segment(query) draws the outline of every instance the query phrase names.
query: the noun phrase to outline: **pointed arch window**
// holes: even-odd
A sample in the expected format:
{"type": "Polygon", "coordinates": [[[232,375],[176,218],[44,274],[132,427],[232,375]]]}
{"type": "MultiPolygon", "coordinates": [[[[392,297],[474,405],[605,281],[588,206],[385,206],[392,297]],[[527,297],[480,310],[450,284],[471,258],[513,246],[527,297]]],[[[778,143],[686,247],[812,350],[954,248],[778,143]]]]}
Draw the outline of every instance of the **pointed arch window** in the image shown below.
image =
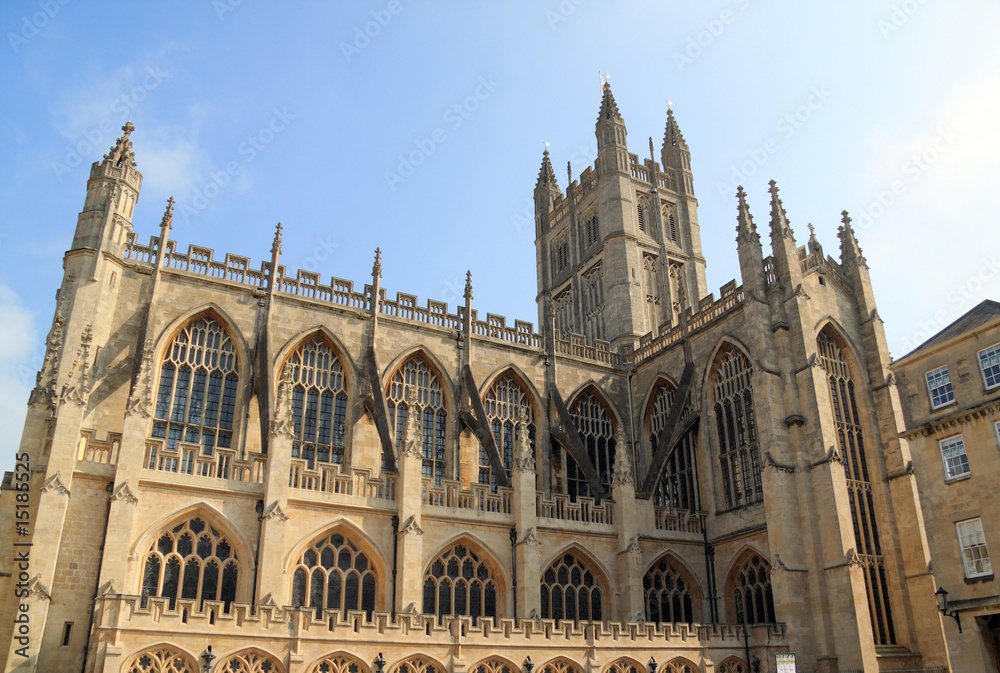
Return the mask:
{"type": "Polygon", "coordinates": [[[649,213],[649,201],[644,196],[638,199],[637,212],[637,220],[639,231],[643,232],[647,232],[646,220],[649,213]]]}
{"type": "Polygon", "coordinates": [[[417,413],[422,436],[423,476],[434,480],[435,486],[442,486],[446,473],[446,442],[447,412],[438,375],[428,366],[423,357],[417,355],[408,359],[392,376],[386,390],[390,424],[395,428],[395,440],[397,452],[404,433],[408,414],[417,413]],[[406,400],[406,392],[410,387],[415,389],[417,397],[414,409],[409,409],[406,400]]]}
{"type": "Polygon", "coordinates": [[[471,616],[474,625],[481,618],[496,618],[498,614],[498,583],[494,573],[487,563],[465,545],[458,544],[440,555],[430,566],[424,578],[423,595],[423,613],[437,615],[439,619],[445,616],[471,616]]]}
{"type": "Polygon", "coordinates": [[[743,660],[735,658],[730,658],[723,662],[718,669],[719,673],[748,673],[748,670],[743,660]]]}
{"type": "Polygon", "coordinates": [[[127,673],[200,673],[199,667],[185,655],[168,646],[161,646],[146,650],[135,656],[127,668],[125,669],[127,673]]]}
{"type": "Polygon", "coordinates": [[[827,326],[817,337],[819,360],[827,375],[834,422],[840,454],[845,462],[845,474],[857,550],[863,566],[871,622],[876,645],[891,645],[896,643],[896,639],[886,572],[886,564],[880,540],[875,493],[867,463],[864,433],[862,425],[863,412],[860,403],[864,400],[865,392],[857,394],[850,367],[844,349],[827,326]]]}
{"type": "Polygon", "coordinates": [[[603,594],[594,573],[576,555],[569,553],[556,559],[542,575],[541,588],[541,613],[543,619],[598,621],[603,620],[603,594]]]}
{"type": "MultiPolygon", "coordinates": [[[[515,442],[520,431],[518,424],[521,410],[525,410],[528,426],[528,437],[533,456],[535,449],[535,426],[533,412],[528,395],[520,381],[514,375],[506,374],[497,379],[487,392],[483,400],[483,404],[487,420],[502,458],[508,479],[513,468],[515,442]]],[[[497,493],[498,485],[488,455],[482,446],[479,451],[479,464],[478,483],[490,485],[492,491],[497,493]]]]}
{"type": "Polygon", "coordinates": [[[581,669],[572,663],[563,659],[559,659],[547,663],[540,669],[540,673],[582,673],[581,669]]]}
{"type": "Polygon", "coordinates": [[[583,248],[585,251],[597,242],[599,237],[599,233],[598,218],[596,213],[591,212],[584,215],[583,220],[583,234],[582,238],[584,244],[583,248]]]}
{"type": "MultiPolygon", "coordinates": [[[[700,510],[699,484],[698,480],[696,451],[697,444],[697,433],[688,431],[668,459],[655,492],[654,505],[675,512],[683,511],[692,512],[700,510]]],[[[659,436],[665,425],[676,394],[676,388],[667,381],[661,381],[653,392],[646,421],[649,432],[650,457],[654,456],[658,447],[659,436]]],[[[685,403],[681,418],[690,411],[690,407],[685,403]]]]}
{"type": "Polygon", "coordinates": [[[715,375],[715,402],[714,409],[716,418],[725,503],[728,510],[759,502],[763,499],[760,458],[751,382],[752,369],[748,358],[737,348],[729,346],[719,357],[715,375]]]}
{"type": "Polygon", "coordinates": [[[774,623],[776,621],[770,577],[771,569],[770,564],[758,554],[751,554],[737,571],[733,592],[734,610],[737,623],[744,624],[774,623]]]}
{"type": "Polygon", "coordinates": [[[283,669],[277,661],[269,655],[253,651],[249,651],[232,655],[221,661],[213,670],[223,673],[282,673],[283,669]]]}
{"type": "Polygon", "coordinates": [[[700,669],[689,662],[680,658],[673,660],[666,665],[662,673],[697,673],[700,669]]]}
{"type": "Polygon", "coordinates": [[[646,620],[652,622],[682,622],[690,624],[694,622],[694,607],[689,582],[669,558],[661,558],[648,569],[643,580],[643,586],[646,614],[646,620]]]}
{"type": "Polygon", "coordinates": [[[195,517],[162,532],[146,552],[142,581],[142,603],[144,607],[149,596],[169,598],[169,609],[174,610],[177,599],[191,599],[203,606],[205,601],[222,601],[227,613],[231,603],[236,600],[241,565],[231,543],[215,528],[200,518],[195,517]]]}
{"type": "Polygon", "coordinates": [[[292,354],[283,367],[290,368],[292,381],[292,418],[294,426],[292,457],[306,459],[309,469],[315,469],[315,462],[342,465],[344,457],[347,396],[343,368],[336,354],[326,340],[318,336],[303,342],[292,354]]]}
{"type": "MultiPolygon", "coordinates": [[[[611,476],[614,464],[616,444],[614,437],[615,427],[610,409],[589,389],[578,397],[570,411],[582,442],[605,490],[610,492],[611,476]]],[[[586,477],[573,458],[567,452],[565,464],[565,480],[566,492],[574,499],[579,496],[590,497],[594,494],[586,477]]]]}
{"type": "MultiPolygon", "coordinates": [[[[234,421],[238,382],[238,361],[233,340],[217,319],[210,316],[203,316],[188,323],[174,338],[167,350],[162,362],[151,433],[152,437],[165,439],[167,447],[173,451],[180,441],[201,444],[203,454],[211,455],[215,447],[228,448],[233,446],[234,421]]],[[[191,475],[194,471],[194,461],[185,460],[182,471],[191,475]]]]}
{"type": "Polygon", "coordinates": [[[338,654],[327,656],[317,662],[309,669],[309,673],[368,673],[369,669],[366,664],[351,655],[338,653],[338,654]]]}
{"type": "Polygon", "coordinates": [[[505,660],[498,657],[493,657],[480,662],[469,670],[473,673],[520,673],[520,668],[510,664],[505,660]]]}
{"type": "Polygon", "coordinates": [[[647,305],[646,310],[647,326],[650,331],[656,330],[664,321],[663,308],[661,298],[661,284],[659,274],[659,261],[654,255],[643,255],[643,282],[647,305]]]}
{"type": "Polygon", "coordinates": [[[394,673],[445,673],[443,669],[432,662],[420,656],[416,656],[408,659],[397,666],[394,673]]]}
{"type": "Polygon", "coordinates": [[[605,671],[605,673],[646,673],[646,666],[639,665],[628,659],[623,658],[612,663],[605,671]]]}
{"type": "Polygon", "coordinates": [[[315,610],[317,618],[321,617],[324,610],[336,610],[345,615],[352,610],[367,611],[369,620],[375,608],[378,581],[376,573],[367,555],[341,533],[324,536],[309,547],[299,558],[293,571],[292,598],[293,608],[306,606],[315,610]]]}

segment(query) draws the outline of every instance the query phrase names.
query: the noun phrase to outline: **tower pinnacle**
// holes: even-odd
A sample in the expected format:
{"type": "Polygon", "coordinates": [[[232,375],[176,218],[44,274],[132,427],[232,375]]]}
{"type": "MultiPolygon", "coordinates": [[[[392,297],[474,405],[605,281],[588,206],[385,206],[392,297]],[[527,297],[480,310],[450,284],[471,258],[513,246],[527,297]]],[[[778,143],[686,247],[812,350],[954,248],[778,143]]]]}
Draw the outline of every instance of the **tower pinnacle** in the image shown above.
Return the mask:
{"type": "Polygon", "coordinates": [[[121,128],[124,133],[122,137],[118,138],[115,145],[111,147],[108,154],[104,155],[104,160],[110,162],[113,166],[132,168],[136,167],[135,157],[130,139],[130,133],[136,129],[130,120],[121,128]]]}
{"type": "Polygon", "coordinates": [[[842,210],[842,224],[838,230],[838,236],[841,241],[841,262],[844,263],[851,261],[861,266],[867,267],[867,262],[860,248],[854,232],[848,212],[842,210]]]}
{"type": "Polygon", "coordinates": [[[168,230],[172,229],[172,220],[175,201],[172,195],[168,200],[166,209],[161,221],[161,230],[168,230]]]}
{"type": "Polygon", "coordinates": [[[784,238],[790,238],[794,244],[794,235],[788,221],[787,215],[782,203],[778,194],[778,188],[775,181],[771,180],[769,183],[769,189],[771,196],[771,219],[770,223],[772,240],[784,238]]]}
{"type": "Polygon", "coordinates": [[[738,212],[737,241],[740,245],[750,242],[755,242],[759,245],[760,239],[754,222],[746,201],[746,195],[742,186],[738,186],[737,190],[738,204],[738,212]]]}
{"type": "Polygon", "coordinates": [[[664,148],[672,147],[689,149],[680,130],[671,108],[668,108],[667,115],[667,119],[664,138],[664,148]]]}
{"type": "Polygon", "coordinates": [[[598,122],[605,121],[616,121],[623,122],[617,104],[611,91],[610,82],[606,80],[602,87],[603,92],[598,122]]]}
{"type": "Polygon", "coordinates": [[[282,233],[283,227],[280,221],[276,226],[275,234],[274,236],[271,250],[272,254],[280,253],[282,244],[282,233]]]}
{"type": "Polygon", "coordinates": [[[543,187],[553,187],[558,190],[556,177],[549,157],[549,153],[547,147],[543,152],[543,158],[536,184],[536,189],[543,187]]]}

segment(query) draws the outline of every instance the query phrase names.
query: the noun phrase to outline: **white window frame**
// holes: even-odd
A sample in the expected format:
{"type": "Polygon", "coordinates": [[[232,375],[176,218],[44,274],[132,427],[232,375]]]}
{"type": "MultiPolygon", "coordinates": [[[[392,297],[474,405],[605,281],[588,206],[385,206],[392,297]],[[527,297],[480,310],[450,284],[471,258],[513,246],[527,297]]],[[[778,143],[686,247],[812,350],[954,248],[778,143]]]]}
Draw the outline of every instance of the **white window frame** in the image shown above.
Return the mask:
{"type": "Polygon", "coordinates": [[[945,481],[953,481],[971,476],[971,469],[968,459],[963,436],[958,434],[939,440],[939,447],[941,454],[945,475],[945,481]],[[964,471],[953,473],[952,465],[960,465],[964,462],[964,471]],[[946,450],[958,449],[962,449],[960,453],[956,451],[949,455],[946,454],[946,450]],[[954,461],[952,464],[948,461],[954,461]]]}
{"type": "Polygon", "coordinates": [[[996,374],[994,382],[990,384],[987,374],[987,369],[1000,364],[1000,342],[978,352],[978,359],[981,372],[986,390],[991,390],[1000,387],[1000,371],[996,374]],[[984,354],[987,354],[987,358],[993,359],[994,363],[987,366],[984,365],[984,354]]]}
{"type": "Polygon", "coordinates": [[[969,579],[992,576],[993,572],[981,518],[977,518],[956,522],[956,528],[965,577],[969,579]],[[966,542],[971,538],[979,538],[966,547],[966,542]],[[963,526],[967,528],[963,535],[963,526]],[[973,552],[971,555],[966,552],[973,552]]]}
{"type": "Polygon", "coordinates": [[[935,369],[925,373],[925,380],[929,395],[932,410],[936,410],[955,403],[954,390],[950,378],[950,374],[947,365],[944,365],[935,369]],[[940,396],[946,399],[935,401],[936,395],[935,391],[940,391],[946,389],[946,392],[940,396]],[[932,386],[932,381],[937,384],[932,386]]]}

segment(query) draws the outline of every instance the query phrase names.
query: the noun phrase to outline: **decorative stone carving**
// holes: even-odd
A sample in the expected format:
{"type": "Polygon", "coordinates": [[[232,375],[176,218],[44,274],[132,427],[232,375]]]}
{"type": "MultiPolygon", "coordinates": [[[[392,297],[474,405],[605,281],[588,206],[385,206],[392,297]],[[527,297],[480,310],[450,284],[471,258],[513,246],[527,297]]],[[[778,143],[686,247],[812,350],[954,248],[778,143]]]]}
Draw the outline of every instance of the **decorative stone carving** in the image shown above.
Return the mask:
{"type": "Polygon", "coordinates": [[[150,418],[152,411],[152,363],[153,343],[152,339],[146,339],[143,348],[139,374],[126,408],[126,416],[137,414],[145,418],[150,418]]]}
{"type": "Polygon", "coordinates": [[[537,531],[535,527],[529,527],[519,544],[537,548],[541,544],[537,535],[537,531]]]}
{"type": "Polygon", "coordinates": [[[641,562],[642,556],[642,552],[637,535],[633,535],[625,549],[618,553],[623,554],[627,554],[630,562],[637,564],[641,562]]]}
{"type": "Polygon", "coordinates": [[[423,530],[418,524],[413,516],[411,515],[399,530],[399,535],[405,535],[414,534],[418,536],[425,534],[423,530]]]}
{"type": "Polygon", "coordinates": [[[634,486],[634,477],[633,470],[630,458],[630,448],[626,441],[626,436],[623,428],[620,424],[615,433],[616,448],[612,479],[613,485],[634,486]]]}
{"type": "Polygon", "coordinates": [[[46,340],[46,350],[42,366],[36,378],[36,386],[32,391],[29,400],[29,405],[42,403],[51,407],[55,396],[55,389],[58,365],[63,345],[63,331],[64,319],[61,314],[61,305],[57,310],[52,326],[46,340]]]}
{"type": "Polygon", "coordinates": [[[86,405],[89,397],[90,389],[90,361],[90,345],[93,339],[92,325],[88,325],[81,336],[81,343],[68,380],[63,386],[59,400],[60,404],[72,403],[82,406],[86,405]]]}
{"type": "Polygon", "coordinates": [[[423,460],[422,438],[418,413],[415,413],[417,401],[417,394],[414,386],[409,386],[406,391],[407,417],[399,450],[400,458],[409,457],[423,460]]]}
{"type": "Polygon", "coordinates": [[[289,518],[285,513],[278,502],[274,500],[263,515],[263,519],[280,521],[281,522],[287,521],[289,518]]]}
{"type": "Polygon", "coordinates": [[[114,583],[114,579],[109,579],[106,583],[99,588],[97,594],[99,599],[100,598],[111,595],[117,595],[120,593],[117,589],[114,583]]]}
{"type": "Polygon", "coordinates": [[[134,505],[138,502],[138,498],[131,489],[127,481],[115,489],[109,499],[113,502],[118,501],[122,501],[126,504],[130,504],[134,505]]]}
{"type": "Polygon", "coordinates": [[[519,408],[517,424],[518,428],[518,435],[515,441],[514,471],[518,472],[535,472],[535,462],[530,443],[528,428],[528,417],[526,409],[523,406],[519,408]]]}
{"type": "Polygon", "coordinates": [[[41,580],[41,575],[37,574],[29,581],[28,586],[30,595],[35,596],[48,601],[52,601],[51,593],[41,580]]]}
{"type": "Polygon", "coordinates": [[[46,480],[41,488],[41,492],[44,493],[54,491],[58,494],[68,496],[70,495],[70,491],[62,481],[60,472],[57,472],[46,480]]]}
{"type": "Polygon", "coordinates": [[[271,432],[271,437],[284,437],[288,439],[294,439],[294,425],[292,407],[292,391],[293,385],[292,368],[286,364],[283,368],[276,401],[274,414],[272,419],[271,432]]]}

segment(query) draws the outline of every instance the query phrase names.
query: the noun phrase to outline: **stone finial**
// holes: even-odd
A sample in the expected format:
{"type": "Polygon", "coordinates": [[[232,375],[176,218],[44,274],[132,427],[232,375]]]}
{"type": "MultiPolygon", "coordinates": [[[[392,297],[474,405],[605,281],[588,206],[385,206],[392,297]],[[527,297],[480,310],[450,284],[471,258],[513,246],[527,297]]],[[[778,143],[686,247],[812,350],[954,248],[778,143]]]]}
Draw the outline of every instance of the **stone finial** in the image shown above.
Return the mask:
{"type": "Polygon", "coordinates": [[[756,227],[746,201],[746,195],[742,186],[738,186],[737,190],[738,206],[738,211],[737,242],[741,244],[749,242],[756,242],[758,245],[760,241],[756,227]]]}
{"type": "Polygon", "coordinates": [[[152,401],[152,357],[154,344],[152,339],[145,339],[140,364],[140,370],[133,390],[126,406],[126,415],[138,414],[146,418],[151,417],[152,401]]]}
{"type": "Polygon", "coordinates": [[[104,159],[117,167],[135,168],[135,157],[130,139],[130,134],[136,129],[130,120],[122,127],[123,135],[117,139],[116,144],[112,146],[108,154],[104,155],[104,159]]]}
{"type": "Polygon", "coordinates": [[[517,428],[517,436],[515,440],[515,453],[514,470],[519,471],[535,472],[535,462],[533,452],[531,446],[528,426],[530,421],[527,410],[524,406],[520,406],[518,411],[517,428]]]}
{"type": "Polygon", "coordinates": [[[851,261],[867,268],[867,262],[861,250],[851,223],[852,221],[847,210],[842,211],[842,224],[838,230],[838,236],[841,242],[841,262],[844,263],[851,261]]]}
{"type": "Polygon", "coordinates": [[[549,155],[547,144],[546,148],[543,152],[543,158],[536,184],[536,189],[543,187],[559,189],[553,167],[549,155]]]}
{"type": "Polygon", "coordinates": [[[69,378],[63,386],[60,396],[60,403],[71,402],[83,406],[87,404],[90,391],[90,345],[93,339],[93,332],[92,325],[88,325],[81,336],[81,343],[69,378]]]}
{"type": "Polygon", "coordinates": [[[823,253],[822,247],[815,234],[815,228],[810,222],[807,226],[810,233],[808,240],[808,249],[810,254],[818,253],[821,257],[823,253]]]}
{"type": "Polygon", "coordinates": [[[467,270],[466,278],[466,282],[464,292],[464,297],[467,302],[471,301],[473,298],[473,294],[471,276],[471,270],[467,270]]]}
{"type": "Polygon", "coordinates": [[[33,405],[41,401],[51,406],[54,398],[58,367],[63,344],[63,328],[64,320],[60,312],[61,305],[55,314],[52,326],[46,340],[46,350],[41,368],[36,377],[36,385],[29,398],[29,404],[33,405]]]}
{"type": "Polygon", "coordinates": [[[280,255],[282,248],[282,236],[283,226],[281,222],[278,222],[276,226],[274,238],[273,239],[271,251],[272,255],[280,255]]]}
{"type": "Polygon", "coordinates": [[[172,223],[175,200],[171,195],[167,202],[167,206],[161,221],[161,231],[167,230],[168,231],[172,229],[172,223]]]}
{"type": "Polygon", "coordinates": [[[375,257],[373,265],[372,273],[373,279],[380,279],[382,276],[382,271],[381,250],[378,246],[375,251],[375,257]]]}
{"type": "Polygon", "coordinates": [[[668,108],[666,125],[664,139],[664,148],[674,148],[687,150],[688,147],[671,108],[668,108]]]}
{"type": "Polygon", "coordinates": [[[634,478],[630,455],[629,457],[630,448],[626,442],[626,436],[623,428],[620,423],[615,432],[615,458],[612,479],[612,483],[630,486],[634,486],[634,478]]]}
{"type": "Polygon", "coordinates": [[[794,235],[792,231],[784,208],[778,193],[779,191],[775,181],[771,180],[769,183],[769,191],[771,195],[771,234],[772,240],[776,238],[789,238],[794,242],[794,235]]]}

